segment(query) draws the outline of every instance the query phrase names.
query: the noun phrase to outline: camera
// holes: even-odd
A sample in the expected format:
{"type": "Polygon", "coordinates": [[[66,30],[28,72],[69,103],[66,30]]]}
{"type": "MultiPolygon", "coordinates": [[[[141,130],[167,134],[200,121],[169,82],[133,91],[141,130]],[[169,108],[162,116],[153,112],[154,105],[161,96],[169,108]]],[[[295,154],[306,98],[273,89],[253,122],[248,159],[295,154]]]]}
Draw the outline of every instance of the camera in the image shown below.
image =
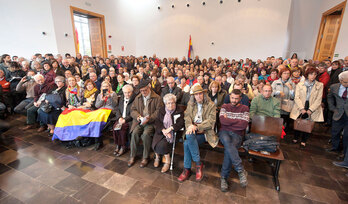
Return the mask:
{"type": "Polygon", "coordinates": [[[105,89],[101,90],[103,91],[103,96],[105,96],[108,90],[109,89],[105,89]]]}

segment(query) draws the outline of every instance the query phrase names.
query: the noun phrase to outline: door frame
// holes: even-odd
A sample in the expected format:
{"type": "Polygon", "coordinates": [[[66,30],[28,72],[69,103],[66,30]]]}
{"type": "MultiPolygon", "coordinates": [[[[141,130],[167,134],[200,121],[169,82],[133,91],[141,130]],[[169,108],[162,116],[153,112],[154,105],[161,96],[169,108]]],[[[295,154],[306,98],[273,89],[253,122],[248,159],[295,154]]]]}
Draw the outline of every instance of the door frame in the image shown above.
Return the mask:
{"type": "MultiPolygon", "coordinates": [[[[343,10],[342,11],[340,18],[338,29],[338,34],[335,36],[334,41],[333,49],[335,52],[335,49],[341,26],[344,13],[346,5],[347,0],[346,0],[341,3],[328,10],[322,14],[322,16],[318,34],[316,42],[316,44],[313,56],[313,60],[318,60],[319,54],[318,50],[321,44],[322,37],[321,39],[324,29],[324,21],[327,16],[339,10],[343,10]]],[[[329,56],[331,57],[332,60],[333,58],[333,56],[329,56]]],[[[334,51],[333,54],[334,56],[334,51]]]]}
{"type": "Polygon", "coordinates": [[[78,47],[77,46],[77,42],[75,30],[74,16],[74,12],[76,12],[84,14],[88,16],[91,16],[99,18],[101,21],[102,45],[102,47],[103,53],[100,53],[103,58],[107,57],[107,47],[106,40],[105,23],[105,19],[104,15],[103,15],[93,12],[79,8],[71,6],[70,5],[70,9],[72,24],[73,32],[75,48],[75,53],[77,54],[78,47]]]}

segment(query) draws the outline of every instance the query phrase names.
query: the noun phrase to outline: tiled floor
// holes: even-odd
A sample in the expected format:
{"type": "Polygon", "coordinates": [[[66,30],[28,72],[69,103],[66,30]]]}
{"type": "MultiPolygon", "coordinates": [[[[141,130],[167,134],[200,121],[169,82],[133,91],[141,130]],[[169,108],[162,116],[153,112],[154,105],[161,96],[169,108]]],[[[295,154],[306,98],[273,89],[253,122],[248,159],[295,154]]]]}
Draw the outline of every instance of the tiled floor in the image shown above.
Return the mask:
{"type": "Polygon", "coordinates": [[[93,151],[92,147],[76,149],[67,149],[58,142],[50,140],[46,133],[38,133],[34,130],[22,132],[18,129],[24,125],[25,120],[24,116],[16,116],[11,122],[13,127],[3,135],[0,144],[0,203],[39,203],[128,203],[264,203],[348,203],[348,183],[347,170],[333,166],[332,161],[336,160],[337,155],[324,152],[329,138],[327,129],[319,127],[310,139],[308,146],[305,150],[300,150],[297,145],[289,144],[283,141],[281,145],[286,159],[280,167],[280,181],[281,189],[278,193],[274,188],[270,165],[262,161],[256,160],[252,163],[243,158],[243,163],[248,173],[249,185],[245,188],[240,188],[237,174],[232,172],[230,180],[230,191],[223,194],[219,189],[220,182],[219,177],[223,153],[206,149],[201,149],[201,156],[205,165],[205,178],[200,182],[196,182],[193,175],[188,181],[181,183],[177,182],[177,178],[182,171],[183,163],[183,151],[182,144],[178,144],[176,149],[175,166],[174,170],[165,174],[160,173],[160,168],[154,168],[151,162],[145,169],[139,168],[139,161],[131,168],[126,167],[129,153],[117,159],[113,155],[113,148],[111,136],[107,135],[104,139],[105,146],[99,151],[93,151]]]}

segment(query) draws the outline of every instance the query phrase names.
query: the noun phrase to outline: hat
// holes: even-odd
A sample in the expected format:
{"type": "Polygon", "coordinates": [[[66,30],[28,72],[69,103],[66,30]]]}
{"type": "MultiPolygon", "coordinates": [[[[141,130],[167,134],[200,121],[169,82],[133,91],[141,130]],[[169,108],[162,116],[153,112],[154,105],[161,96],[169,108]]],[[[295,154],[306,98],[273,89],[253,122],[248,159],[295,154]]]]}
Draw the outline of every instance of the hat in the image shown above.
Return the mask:
{"type": "Polygon", "coordinates": [[[139,84],[139,89],[143,88],[147,86],[148,86],[148,85],[150,82],[150,80],[145,79],[141,80],[141,82],[139,84]]]}
{"type": "Polygon", "coordinates": [[[205,92],[206,90],[202,88],[200,84],[196,83],[191,89],[190,94],[193,95],[197,93],[205,92]]]}

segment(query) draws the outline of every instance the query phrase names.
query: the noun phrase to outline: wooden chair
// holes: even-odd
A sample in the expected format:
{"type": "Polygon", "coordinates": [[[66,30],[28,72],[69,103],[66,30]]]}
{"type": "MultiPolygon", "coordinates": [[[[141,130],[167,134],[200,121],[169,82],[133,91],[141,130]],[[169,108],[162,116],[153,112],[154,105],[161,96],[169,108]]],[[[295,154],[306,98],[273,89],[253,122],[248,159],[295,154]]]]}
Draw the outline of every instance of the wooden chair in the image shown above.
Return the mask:
{"type": "MultiPolygon", "coordinates": [[[[282,132],[283,120],[282,118],[278,118],[263,116],[255,115],[252,119],[251,129],[250,133],[256,133],[261,134],[267,136],[276,136],[279,143],[281,136],[282,132]]],[[[280,191],[280,187],[278,177],[279,170],[281,162],[282,161],[284,160],[284,156],[282,150],[278,147],[277,151],[273,153],[267,154],[262,154],[262,153],[251,150],[248,151],[248,156],[254,158],[258,159],[262,159],[270,162],[275,165],[272,169],[274,180],[275,187],[277,191],[280,191]]]]}

